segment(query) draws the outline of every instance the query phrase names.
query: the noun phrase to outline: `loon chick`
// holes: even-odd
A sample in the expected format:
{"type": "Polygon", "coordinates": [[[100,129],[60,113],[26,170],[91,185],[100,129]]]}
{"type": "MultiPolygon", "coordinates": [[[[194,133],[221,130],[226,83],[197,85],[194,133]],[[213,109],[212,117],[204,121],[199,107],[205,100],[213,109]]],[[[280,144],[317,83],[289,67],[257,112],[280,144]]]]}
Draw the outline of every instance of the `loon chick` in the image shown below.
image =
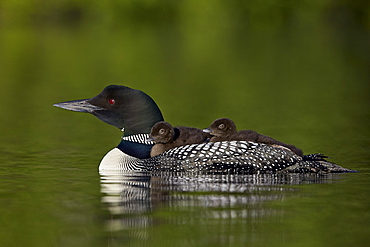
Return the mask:
{"type": "Polygon", "coordinates": [[[229,141],[200,143],[176,147],[154,157],[150,157],[150,152],[154,142],[148,140],[152,126],[158,122],[164,121],[162,114],[154,100],[144,92],[123,86],[109,85],[101,93],[90,99],[68,101],[56,104],[54,106],[77,112],[89,113],[97,117],[101,120],[118,128],[124,130],[124,134],[118,146],[107,153],[100,162],[99,170],[130,171],[181,171],[208,172],[247,173],[251,174],[258,173],[295,172],[303,173],[312,172],[350,172],[351,170],[341,167],[325,160],[323,155],[299,156],[291,151],[265,144],[246,141],[229,141]]]}
{"type": "Polygon", "coordinates": [[[156,156],[170,149],[181,146],[193,144],[199,144],[204,142],[211,136],[200,129],[191,127],[179,126],[174,128],[171,124],[163,121],[157,123],[152,127],[150,135],[152,140],[156,143],[152,148],[150,153],[151,157],[156,156]]]}
{"type": "Polygon", "coordinates": [[[228,141],[233,141],[231,140],[240,141],[249,141],[271,145],[289,149],[296,154],[303,157],[303,151],[295,146],[283,143],[268,136],[260,134],[255,131],[251,130],[247,130],[237,131],[235,123],[231,119],[227,118],[221,118],[213,121],[209,128],[205,129],[204,131],[211,134],[212,136],[210,140],[211,142],[228,141]]]}

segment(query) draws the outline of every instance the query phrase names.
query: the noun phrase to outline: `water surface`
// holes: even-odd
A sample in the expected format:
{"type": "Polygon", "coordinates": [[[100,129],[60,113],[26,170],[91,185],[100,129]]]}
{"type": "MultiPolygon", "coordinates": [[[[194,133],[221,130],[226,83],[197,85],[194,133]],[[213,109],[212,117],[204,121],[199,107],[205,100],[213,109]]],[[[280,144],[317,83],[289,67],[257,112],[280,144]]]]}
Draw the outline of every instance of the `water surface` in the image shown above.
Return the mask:
{"type": "Polygon", "coordinates": [[[78,1],[61,1],[40,5],[29,1],[23,5],[5,0],[1,11],[0,30],[0,128],[0,246],[311,246],[366,246],[369,242],[370,203],[369,122],[369,44],[368,9],[359,2],[319,2],[303,1],[299,3],[244,1],[215,1],[211,4],[199,6],[199,1],[136,1],[117,4],[93,1],[89,4],[78,1]],[[239,129],[251,129],[299,147],[307,153],[325,153],[331,161],[359,172],[333,175],[191,176],[187,174],[99,173],[98,166],[102,156],[119,143],[122,132],[86,114],[69,112],[51,106],[56,102],[93,97],[109,84],[120,84],[143,90],[156,100],[166,120],[175,125],[184,125],[205,128],[215,119],[221,117],[233,118],[239,129]]]}

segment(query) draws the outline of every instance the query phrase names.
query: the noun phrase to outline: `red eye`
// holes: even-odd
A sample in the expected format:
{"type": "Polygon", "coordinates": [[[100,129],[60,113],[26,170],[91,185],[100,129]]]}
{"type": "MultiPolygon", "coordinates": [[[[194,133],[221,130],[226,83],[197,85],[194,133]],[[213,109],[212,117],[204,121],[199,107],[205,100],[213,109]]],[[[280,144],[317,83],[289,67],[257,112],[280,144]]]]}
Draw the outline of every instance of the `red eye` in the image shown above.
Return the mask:
{"type": "Polygon", "coordinates": [[[111,105],[115,104],[115,100],[114,99],[110,99],[109,98],[108,103],[111,105]]]}

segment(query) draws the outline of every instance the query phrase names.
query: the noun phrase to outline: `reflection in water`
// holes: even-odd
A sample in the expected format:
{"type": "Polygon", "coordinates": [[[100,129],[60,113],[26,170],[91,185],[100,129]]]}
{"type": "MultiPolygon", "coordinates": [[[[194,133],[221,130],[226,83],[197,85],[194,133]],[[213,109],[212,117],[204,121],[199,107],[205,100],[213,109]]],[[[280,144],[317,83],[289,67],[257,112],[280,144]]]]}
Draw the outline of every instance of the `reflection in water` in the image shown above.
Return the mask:
{"type": "Polygon", "coordinates": [[[266,174],[244,175],[197,175],[166,173],[151,174],[146,172],[123,172],[101,171],[101,190],[103,194],[102,200],[109,211],[110,217],[107,221],[107,231],[111,233],[123,231],[132,238],[145,240],[148,236],[148,228],[159,222],[163,224],[197,224],[206,222],[210,220],[221,220],[216,224],[230,224],[230,220],[242,221],[247,219],[256,221],[262,217],[272,217],[278,220],[282,217],[282,212],[271,207],[262,206],[264,202],[273,201],[282,201],[291,192],[298,191],[294,187],[286,185],[293,185],[330,182],[332,178],[338,174],[319,175],[315,174],[266,174]],[[158,212],[173,212],[166,220],[158,220],[158,216],[152,213],[158,212]],[[177,214],[181,211],[185,214],[177,214]]]}

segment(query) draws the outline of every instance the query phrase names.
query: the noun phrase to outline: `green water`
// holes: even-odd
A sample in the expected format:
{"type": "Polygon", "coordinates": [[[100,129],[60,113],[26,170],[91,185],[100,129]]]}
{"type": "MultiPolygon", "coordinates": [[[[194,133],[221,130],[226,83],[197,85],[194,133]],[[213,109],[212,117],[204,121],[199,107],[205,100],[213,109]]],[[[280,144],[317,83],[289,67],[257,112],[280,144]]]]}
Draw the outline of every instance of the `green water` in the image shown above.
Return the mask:
{"type": "Polygon", "coordinates": [[[57,1],[5,1],[0,4],[0,155],[0,246],[368,246],[370,229],[369,94],[369,8],[365,1],[265,1],[175,1],[57,1]],[[331,161],[359,172],[334,176],[230,177],[191,177],[165,174],[149,177],[144,174],[100,174],[97,169],[102,156],[119,143],[122,132],[87,114],[75,113],[51,107],[56,102],[93,97],[109,84],[120,84],[143,90],[155,99],[167,121],[173,124],[205,128],[218,117],[231,117],[240,129],[251,129],[299,147],[307,153],[321,152],[331,157],[331,161]]]}

